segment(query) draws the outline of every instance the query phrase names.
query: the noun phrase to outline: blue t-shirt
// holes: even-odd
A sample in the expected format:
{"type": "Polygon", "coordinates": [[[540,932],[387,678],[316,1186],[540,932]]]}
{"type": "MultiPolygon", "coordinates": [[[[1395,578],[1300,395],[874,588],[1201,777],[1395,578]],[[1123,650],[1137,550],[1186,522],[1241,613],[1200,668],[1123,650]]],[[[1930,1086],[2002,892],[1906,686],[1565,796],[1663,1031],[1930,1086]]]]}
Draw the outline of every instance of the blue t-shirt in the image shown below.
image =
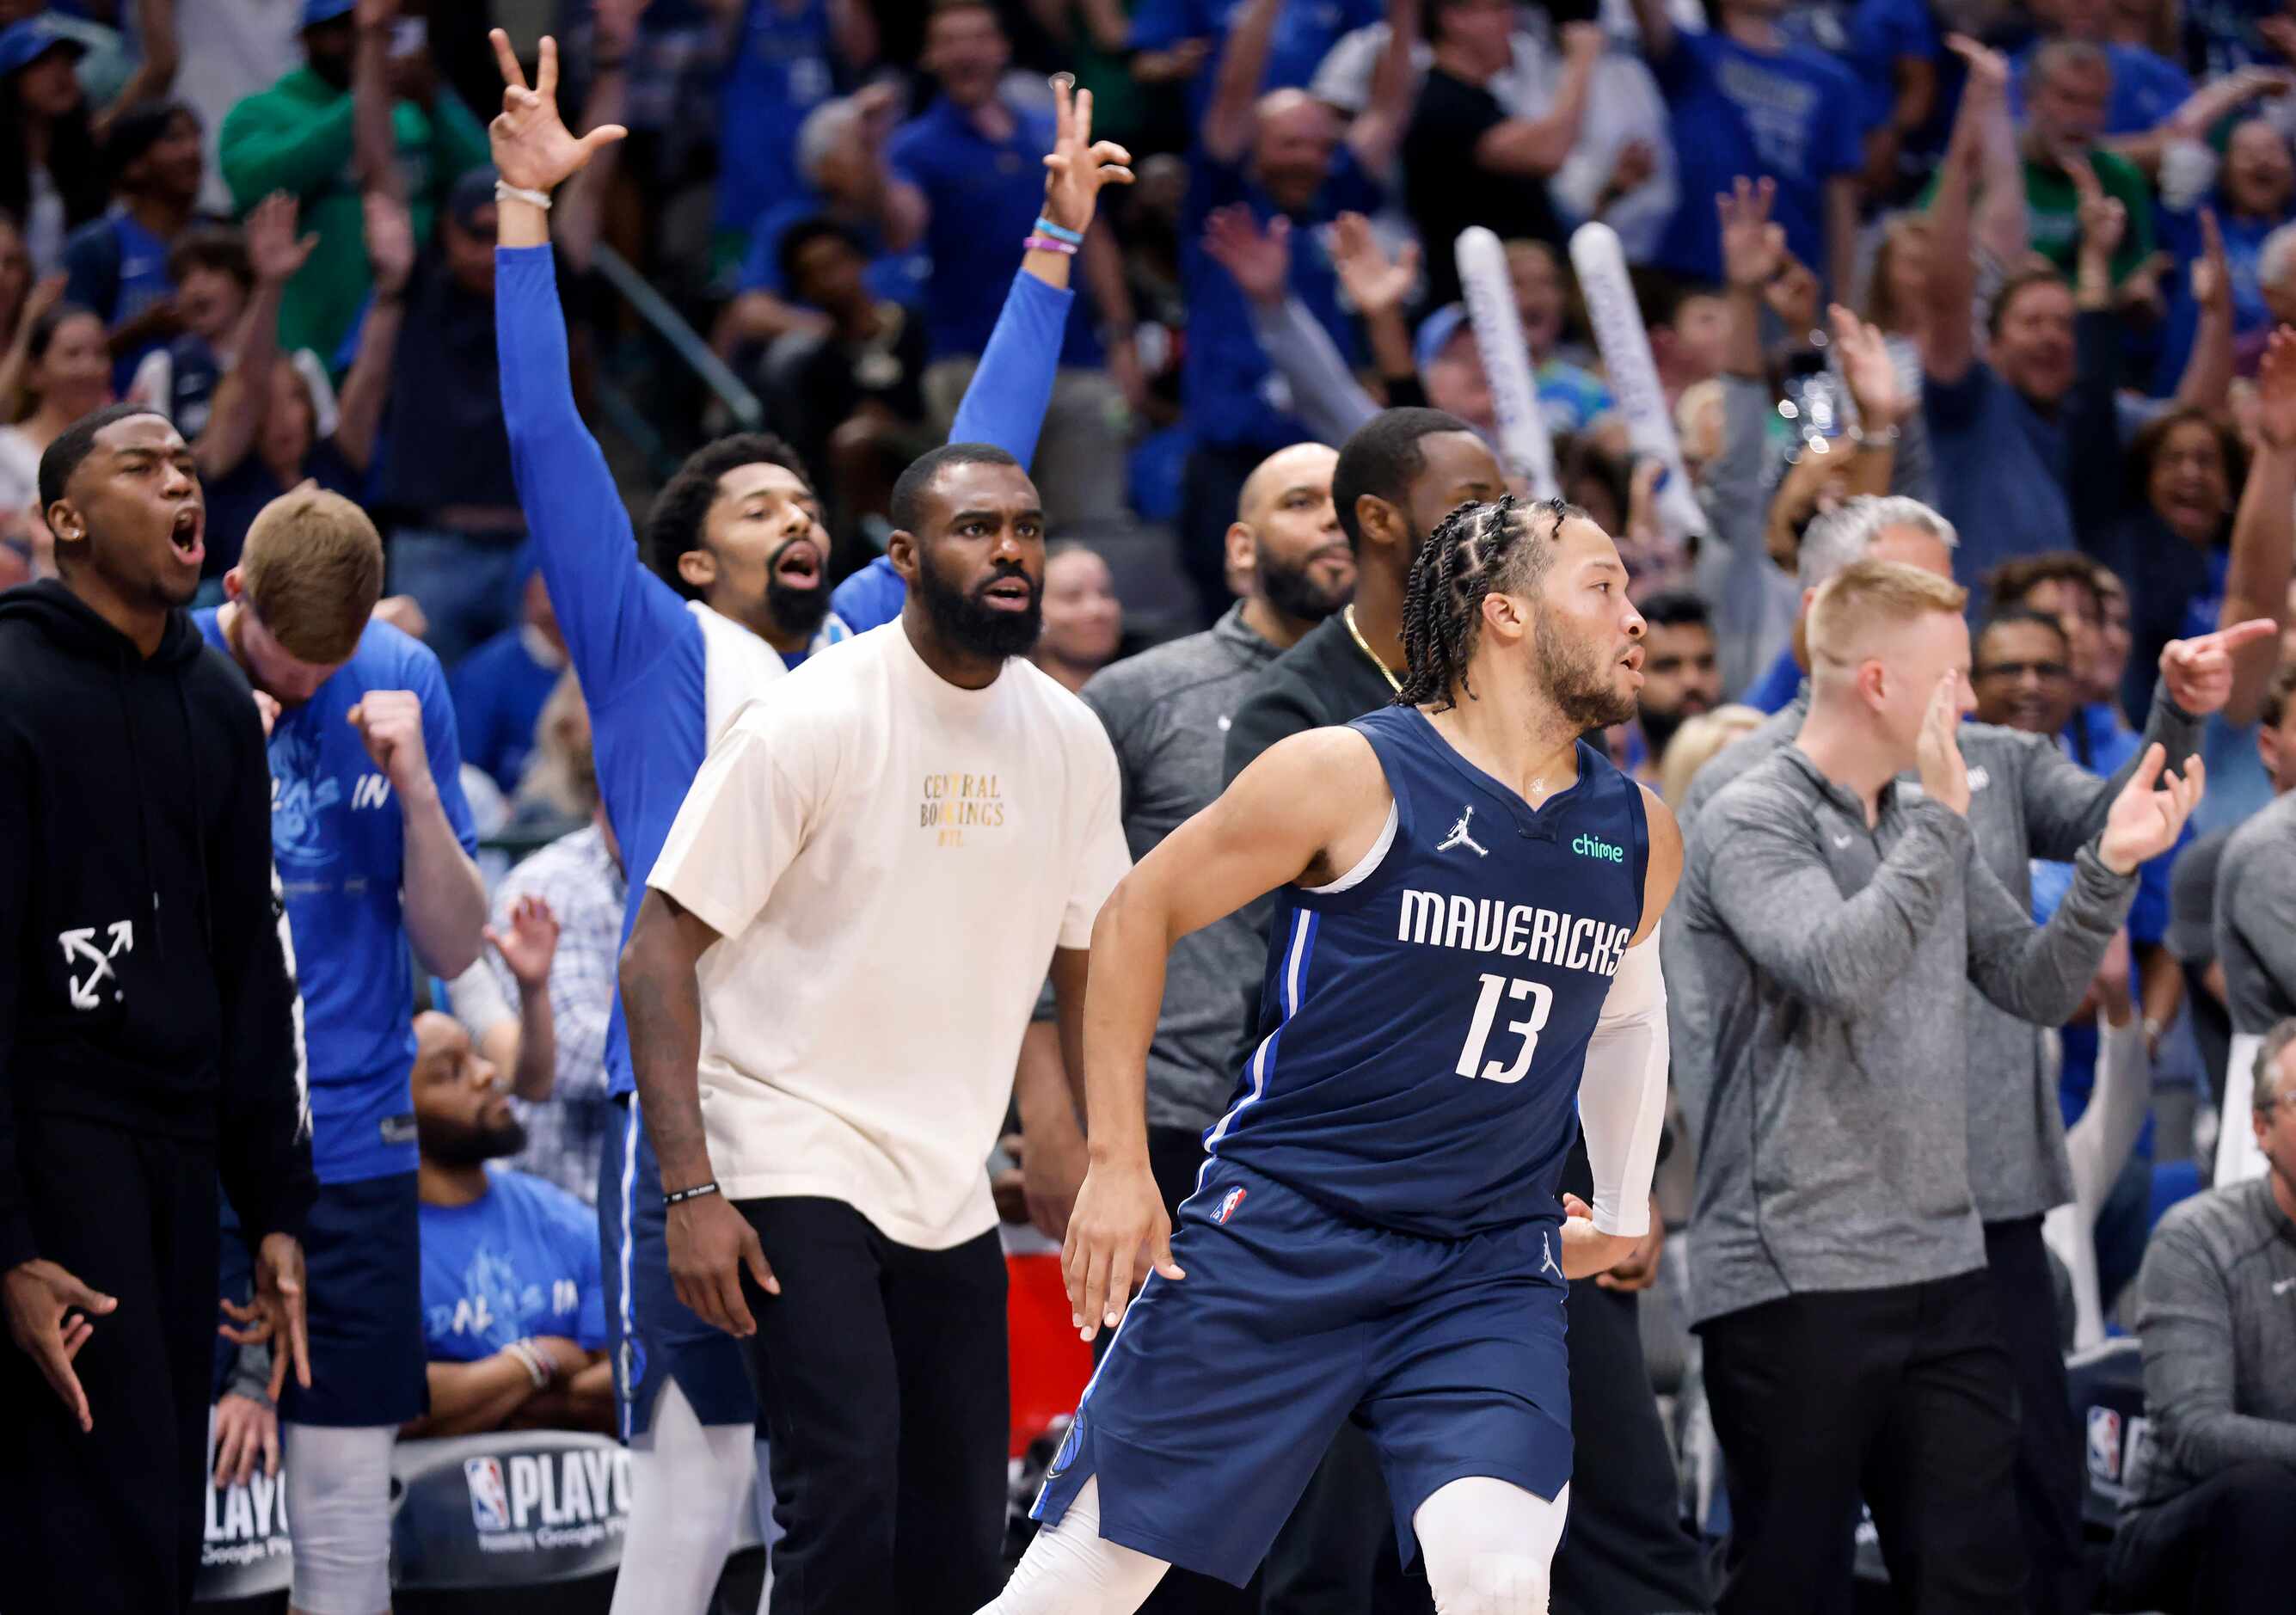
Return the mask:
{"type": "Polygon", "coordinates": [[[464,759],[487,773],[507,795],[518,788],[541,712],[565,670],[537,660],[528,643],[528,629],[519,625],[501,632],[465,656],[452,680],[453,697],[464,759]]]}
{"type": "MultiPolygon", "coordinates": [[[[436,656],[422,644],[387,624],[369,623],[353,656],[304,705],[281,713],[269,741],[275,859],[284,890],[305,1017],[315,1167],[323,1185],[414,1171],[417,1163],[409,1078],[414,1061],[412,955],[401,917],[405,830],[398,799],[347,715],[371,691],[412,691],[422,703],[426,755],[445,812],[465,853],[475,854],[479,839],[459,782],[461,754],[452,703],[436,656]]],[[[209,644],[228,655],[216,609],[194,618],[209,644]]]]}
{"type": "Polygon", "coordinates": [[[768,208],[805,188],[797,167],[797,135],[808,113],[833,94],[828,0],[805,0],[792,13],[778,0],[749,0],[735,50],[724,71],[719,88],[719,148],[724,156],[718,184],[718,225],[724,230],[747,234],[768,208]]]}
{"type": "MultiPolygon", "coordinates": [[[[173,293],[176,286],[168,270],[169,244],[143,226],[117,203],[101,217],[84,225],[67,239],[60,263],[67,280],[64,299],[92,309],[111,328],[135,317],[173,293]]],[[[166,344],[160,339],[115,358],[115,389],[125,392],[144,357],[166,344]]]]}
{"type": "MultiPolygon", "coordinates": [[[[931,358],[981,355],[997,320],[1044,197],[1043,156],[1052,149],[1054,126],[1049,115],[1013,108],[1013,129],[1006,140],[992,141],[963,112],[943,98],[893,134],[887,150],[893,171],[920,188],[931,208],[924,246],[932,267],[922,307],[931,358]]],[[[1079,299],[1068,322],[1060,362],[1063,367],[1097,368],[1104,357],[1091,318],[1079,299]]]]}
{"type": "MultiPolygon", "coordinates": [[[[2155,213],[2161,246],[2176,258],[2176,268],[2162,283],[2168,296],[2168,315],[2161,327],[2159,354],[2150,389],[2155,397],[2171,397],[2178,388],[2198,329],[2198,307],[2191,295],[2191,266],[2202,254],[2204,244],[2197,212],[2161,210],[2155,213]]],[[[2220,228],[2233,298],[2235,340],[2269,329],[2274,320],[2263,295],[2259,271],[2264,240],[2296,215],[2294,209],[2269,220],[2236,217],[2219,195],[2210,199],[2220,228]]]]}
{"type": "MultiPolygon", "coordinates": [[[[1383,10],[1378,0],[1289,0],[1279,8],[1259,91],[1308,86],[1326,54],[1343,35],[1382,20],[1383,10]]],[[[1137,51],[1164,51],[1190,39],[1207,39],[1213,47],[1186,90],[1190,130],[1199,130],[1209,105],[1223,47],[1247,0],[1139,0],[1131,13],[1131,45],[1137,51]]]]}
{"type": "MultiPolygon", "coordinates": [[[[2180,68],[2147,49],[2119,43],[2103,45],[2112,68],[2112,84],[2103,134],[2109,136],[2145,134],[2167,120],[2194,90],[2191,78],[2180,68]]],[[[2023,96],[2035,45],[2018,57],[2013,64],[2011,88],[2011,112],[2021,123],[2024,118],[2023,96]]]]}
{"type": "Polygon", "coordinates": [[[1974,589],[1993,567],[2013,557],[2076,547],[2071,507],[2066,490],[2070,473],[2068,437],[2061,422],[2044,416],[1983,361],[1974,361],[1964,377],[1950,384],[1925,377],[1922,402],[1934,459],[1938,507],[1956,528],[1960,539],[1953,558],[1956,581],[1974,589]]]}
{"type": "Polygon", "coordinates": [[[1775,714],[1792,703],[1799,692],[1805,675],[1794,658],[1792,647],[1781,651],[1767,669],[1740,698],[1741,701],[1767,714],[1775,714]]]}
{"type": "MultiPolygon", "coordinates": [[[[1181,264],[1188,316],[1182,373],[1184,402],[1199,441],[1211,445],[1273,450],[1315,436],[1291,411],[1290,394],[1258,343],[1244,294],[1202,246],[1207,217],[1216,209],[1236,202],[1247,205],[1263,224],[1279,211],[1270,198],[1235,165],[1221,163],[1199,152],[1188,187],[1181,229],[1181,264]]],[[[1308,209],[1293,215],[1289,286],[1332,336],[1352,365],[1361,360],[1353,324],[1341,307],[1338,278],[1328,251],[1328,227],[1341,211],[1377,212],[1384,194],[1343,146],[1334,153],[1331,175],[1308,209]]]]}
{"type": "Polygon", "coordinates": [[[1861,96],[1860,129],[1869,129],[1888,118],[1896,106],[1896,62],[1905,58],[1936,60],[1943,49],[1934,17],[1920,0],[1820,0],[1792,9],[1780,21],[1781,30],[1792,44],[1828,53],[1848,69],[1856,79],[1861,96]]]}
{"type": "Polygon", "coordinates": [[[1729,190],[1736,176],[1768,176],[1777,183],[1772,217],[1784,228],[1792,251],[1822,276],[1826,267],[1824,195],[1828,181],[1862,168],[1866,97],[1847,67],[1820,52],[1793,45],[1775,53],[1754,51],[1718,32],[1685,32],[1669,55],[1652,64],[1669,103],[1674,145],[1681,166],[1679,206],[1659,248],[1658,262],[1677,273],[1707,283],[1721,280],[1719,228],[1713,197],[1729,190]]]}
{"type": "Polygon", "coordinates": [[[601,1259],[595,1214],[567,1192],[537,1176],[499,1166],[488,1168],[489,1193],[468,1206],[443,1207],[423,1202],[419,1209],[425,1354],[430,1361],[468,1363],[488,1357],[515,1341],[537,1337],[562,1337],[594,1351],[605,1345],[601,1259]]]}
{"type": "MultiPolygon", "coordinates": [[[[779,298],[790,298],[779,258],[782,238],[793,226],[830,214],[825,201],[809,193],[771,206],[757,222],[742,269],[738,290],[763,291],[779,298]]],[[[871,258],[865,273],[865,283],[874,297],[912,307],[922,305],[931,276],[931,264],[920,251],[896,252],[886,248],[874,222],[850,225],[863,241],[871,258]]]]}

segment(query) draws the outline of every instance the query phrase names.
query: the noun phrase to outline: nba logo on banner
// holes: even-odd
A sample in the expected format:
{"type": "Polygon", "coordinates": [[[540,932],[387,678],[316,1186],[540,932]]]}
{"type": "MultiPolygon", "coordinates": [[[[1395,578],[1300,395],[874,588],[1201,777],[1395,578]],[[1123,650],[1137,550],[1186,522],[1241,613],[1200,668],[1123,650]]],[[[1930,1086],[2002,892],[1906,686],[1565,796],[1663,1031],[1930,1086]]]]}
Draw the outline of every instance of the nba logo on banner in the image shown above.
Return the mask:
{"type": "Polygon", "coordinates": [[[1231,1188],[1223,1198],[1216,1219],[1220,1224],[1226,1224],[1248,1193],[1242,1186],[1231,1188]]]}
{"type": "Polygon", "coordinates": [[[466,1458],[463,1467],[474,1524],[479,1533],[502,1532],[511,1528],[511,1511],[502,1466],[494,1456],[466,1458]]]}
{"type": "Polygon", "coordinates": [[[2105,1484],[2118,1484],[2122,1470],[2122,1422],[2120,1414],[2109,1406],[2093,1406],[2087,1410],[2087,1463],[2090,1475],[2105,1484]]]}

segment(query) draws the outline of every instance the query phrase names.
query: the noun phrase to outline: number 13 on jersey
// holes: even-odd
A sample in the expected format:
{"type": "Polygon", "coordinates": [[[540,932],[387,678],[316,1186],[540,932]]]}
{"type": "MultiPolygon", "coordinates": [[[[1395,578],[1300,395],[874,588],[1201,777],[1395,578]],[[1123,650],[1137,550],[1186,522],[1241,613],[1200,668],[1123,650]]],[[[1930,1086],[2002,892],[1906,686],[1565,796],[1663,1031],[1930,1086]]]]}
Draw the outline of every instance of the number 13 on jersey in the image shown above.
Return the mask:
{"type": "Polygon", "coordinates": [[[1471,1079],[1479,1078],[1504,1084],[1518,1083],[1528,1072],[1552,1004],[1553,992],[1546,985],[1531,980],[1482,973],[1480,992],[1468,1033],[1455,1069],[1459,1076],[1471,1079]],[[1503,1000],[1512,1002],[1530,999],[1530,1011],[1527,1018],[1508,1021],[1505,1029],[1520,1037],[1521,1044],[1511,1062],[1503,1066],[1496,1058],[1485,1063],[1484,1053],[1503,1000]]]}

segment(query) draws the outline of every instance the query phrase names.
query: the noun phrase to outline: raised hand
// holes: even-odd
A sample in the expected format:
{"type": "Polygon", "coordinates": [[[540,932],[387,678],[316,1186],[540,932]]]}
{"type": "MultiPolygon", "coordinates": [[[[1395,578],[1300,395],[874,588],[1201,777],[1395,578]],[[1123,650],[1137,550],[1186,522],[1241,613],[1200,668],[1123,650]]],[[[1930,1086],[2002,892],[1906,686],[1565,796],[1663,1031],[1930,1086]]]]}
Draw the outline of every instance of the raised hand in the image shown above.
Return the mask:
{"type": "Polygon", "coordinates": [[[296,236],[299,209],[295,198],[283,192],[271,193],[250,212],[243,232],[250,266],[258,282],[279,285],[299,273],[318,243],[318,235],[296,236]]]}
{"type": "Polygon", "coordinates": [[[1330,254],[1343,290],[1360,313],[1368,317],[1400,307],[1418,281],[1420,249],[1415,241],[1406,241],[1390,259],[1369,220],[1360,213],[1342,212],[1334,222],[1330,254]]]}
{"type": "Polygon", "coordinates": [[[1881,329],[1860,320],[1851,310],[1837,303],[1830,309],[1835,348],[1844,377],[1858,411],[1862,426],[1880,430],[1900,423],[1907,411],[1897,368],[1881,329]]]}
{"type": "Polygon", "coordinates": [[[377,291],[386,297],[396,297],[404,291],[414,264],[415,250],[411,215],[404,201],[381,190],[368,190],[362,197],[366,247],[377,291]]]}
{"type": "Polygon", "coordinates": [[[1265,304],[1280,304],[1285,296],[1290,265],[1289,219],[1278,214],[1263,228],[1248,205],[1237,202],[1215,210],[1207,217],[1203,243],[1206,253],[1228,272],[1249,300],[1265,304]]]}
{"type": "Polygon", "coordinates": [[[1099,192],[1107,184],[1130,184],[1134,179],[1129,151],[1116,143],[1092,139],[1093,96],[1089,90],[1075,90],[1070,76],[1060,73],[1053,78],[1056,119],[1055,146],[1043,160],[1047,172],[1044,214],[1053,223],[1079,234],[1087,230],[1095,213],[1099,192]]]}
{"type": "Polygon", "coordinates": [[[1958,671],[1949,671],[1939,679],[1925,713],[1916,750],[1919,778],[1926,794],[1957,815],[1966,816],[1972,795],[1965,761],[1958,747],[1958,728],[1963,708],[1961,701],[1962,676],[1958,671]]]}
{"type": "Polygon", "coordinates": [[[2257,384],[2256,427],[2264,447],[2276,452],[2296,451],[2296,328],[2283,324],[2272,332],[2259,365],[2257,384]]]}
{"type": "Polygon", "coordinates": [[[4,1279],[4,1299],[9,1331],[17,1348],[30,1357],[85,1433],[94,1426],[91,1408],[72,1364],[93,1333],[93,1318],[111,1314],[117,1307],[116,1299],[96,1291],[53,1261],[36,1258],[7,1270],[4,1279]]]}
{"type": "Polygon", "coordinates": [[[2060,158],[2060,166],[2073,184],[2078,200],[2077,214],[2080,255],[2086,259],[2093,254],[2100,266],[2109,266],[2126,234],[2128,221],[2125,205],[2118,199],[2107,196],[2091,162],[2084,152],[2060,158]]]}
{"type": "Polygon", "coordinates": [[[521,988],[534,990],[546,985],[561,932],[561,924],[546,900],[536,894],[517,898],[508,913],[506,930],[489,925],[482,931],[485,941],[495,947],[521,988]]]}
{"type": "Polygon", "coordinates": [[[422,728],[421,700],[411,691],[369,691],[346,715],[346,720],[358,730],[369,755],[403,799],[432,784],[422,728]]]}
{"type": "Polygon", "coordinates": [[[492,158],[504,183],[516,188],[548,193],[582,168],[602,149],[626,137],[627,130],[620,125],[603,125],[578,139],[562,121],[556,100],[559,70],[556,41],[547,35],[540,42],[536,82],[530,90],[505,32],[496,28],[488,34],[505,86],[502,111],[488,125],[492,158]]]}
{"type": "Polygon", "coordinates": [[[1726,282],[1735,291],[1759,291],[1779,275],[1787,256],[1785,229],[1769,219],[1775,192],[1775,181],[1766,176],[1755,181],[1741,175],[1735,181],[1733,193],[1717,195],[1726,282]]]}
{"type": "Polygon", "coordinates": [[[2183,710],[2197,717],[2220,711],[2228,700],[2232,690],[2234,653],[2250,644],[2276,638],[2280,629],[2271,619],[2253,619],[2188,640],[2171,641],[2163,650],[2158,668],[2171,700],[2183,710]]]}
{"type": "Polygon", "coordinates": [[[635,44],[639,23],[652,0],[595,0],[593,7],[594,50],[599,56],[612,57],[626,55],[635,44]]]}
{"type": "Polygon", "coordinates": [[[1783,256],[1783,266],[1763,291],[1765,300],[1780,319],[1787,332],[1796,333],[1816,330],[1823,287],[1815,271],[1789,252],[1783,256]]]}
{"type": "Polygon", "coordinates": [[[2181,776],[2163,771],[2165,750],[2157,742],[2148,748],[2131,779],[2114,799],[2098,844],[2099,856],[2110,872],[2125,876],[2173,846],[2204,791],[2205,769],[2199,756],[2190,758],[2181,776]]]}
{"type": "Polygon", "coordinates": [[[2230,272],[2218,219],[2212,209],[2204,208],[2199,212],[2203,239],[2203,252],[2192,263],[2190,286],[2194,300],[2204,314],[2216,316],[2227,322],[2233,318],[2233,292],[2230,272]]]}
{"type": "Polygon", "coordinates": [[[1964,100],[1973,93],[1983,101],[2005,101],[2010,78],[2010,67],[2006,57],[1970,35],[1957,33],[1948,35],[1945,44],[1964,61],[1968,73],[1964,93],[1964,100]]]}
{"type": "Polygon", "coordinates": [[[1185,1277],[1170,1252],[1171,1226],[1144,1154],[1136,1159],[1097,1160],[1088,1167],[1070,1216],[1062,1261],[1074,1324],[1082,1340],[1090,1341],[1102,1327],[1115,1328],[1130,1298],[1136,1272],[1144,1283],[1151,1270],[1175,1283],[1185,1277]]]}

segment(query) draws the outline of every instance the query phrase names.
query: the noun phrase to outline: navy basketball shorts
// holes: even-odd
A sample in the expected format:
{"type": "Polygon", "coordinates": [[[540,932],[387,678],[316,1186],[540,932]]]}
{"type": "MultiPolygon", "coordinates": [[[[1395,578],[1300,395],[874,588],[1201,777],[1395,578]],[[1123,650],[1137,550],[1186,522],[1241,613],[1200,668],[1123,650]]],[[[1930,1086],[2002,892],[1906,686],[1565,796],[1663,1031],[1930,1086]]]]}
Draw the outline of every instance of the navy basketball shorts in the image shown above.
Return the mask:
{"type": "Polygon", "coordinates": [[[312,1388],[299,1387],[291,1369],[279,1412],[284,1422],[334,1428],[397,1427],[422,1415],[429,1407],[422,1294],[418,1176],[412,1172],[321,1185],[308,1220],[305,1241],[307,1309],[312,1388]]]}
{"type": "Polygon", "coordinates": [[[1215,1158],[1181,1212],[1172,1252],[1185,1278],[1150,1277],[1083,1395],[1073,1425],[1031,1512],[1040,1521],[1056,1525],[1088,1477],[1097,1473],[1102,1537],[1242,1586],[1259,1563],[1344,1420],[1366,1431],[1382,1461],[1406,1563],[1416,1553],[1411,1517],[1431,1493],[1462,1477],[1495,1477],[1551,1500],[1570,1479],[1571,1442],[1558,1221],[1541,1221],[1451,1242],[1423,1238],[1351,1222],[1250,1169],[1215,1158]]]}
{"type": "Polygon", "coordinates": [[[658,1164],[635,1096],[627,1101],[603,1140],[598,1209],[609,1350],[619,1398],[620,1435],[626,1442],[646,1434],[655,1398],[674,1377],[702,1425],[750,1424],[758,1420],[758,1406],[739,1341],[696,1316],[677,1299],[667,1264],[666,1217],[658,1164]]]}

